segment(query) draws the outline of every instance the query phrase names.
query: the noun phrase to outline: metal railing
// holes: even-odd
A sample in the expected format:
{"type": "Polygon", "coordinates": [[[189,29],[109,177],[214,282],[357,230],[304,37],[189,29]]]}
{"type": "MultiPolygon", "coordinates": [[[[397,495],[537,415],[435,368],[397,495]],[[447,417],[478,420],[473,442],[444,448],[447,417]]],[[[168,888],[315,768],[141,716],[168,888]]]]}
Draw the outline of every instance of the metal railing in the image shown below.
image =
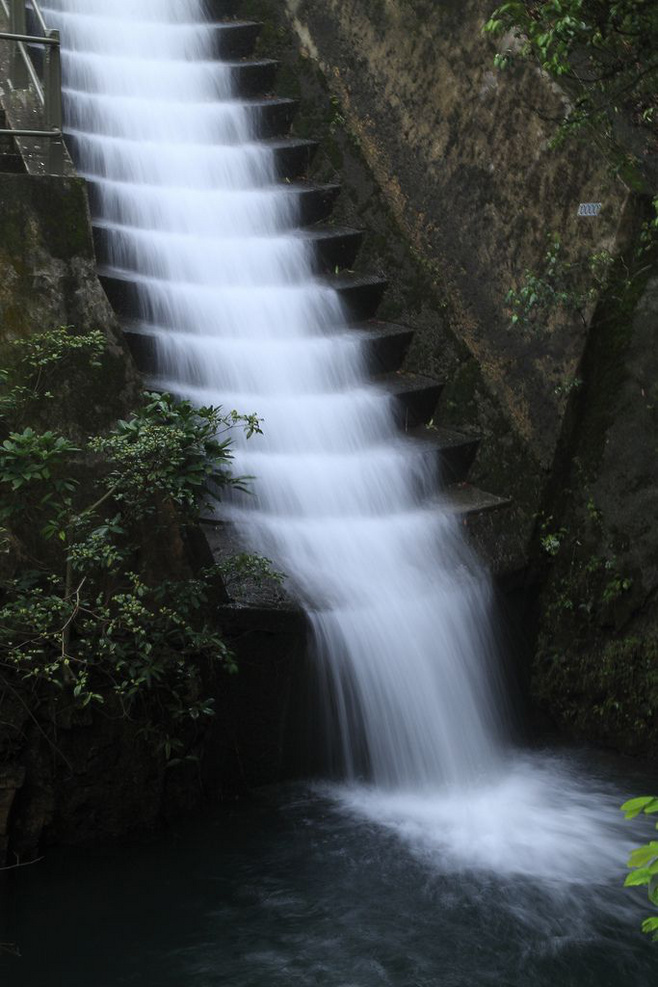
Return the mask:
{"type": "Polygon", "coordinates": [[[33,87],[43,108],[44,129],[0,129],[0,134],[21,138],[45,139],[50,142],[48,160],[50,173],[60,175],[64,170],[65,155],[63,142],[62,85],[60,40],[59,31],[48,28],[38,4],[37,0],[0,0],[9,20],[10,32],[0,32],[0,40],[11,42],[15,45],[10,62],[10,82],[13,90],[24,90],[33,87]],[[38,46],[44,49],[43,69],[41,78],[29,46],[38,46]],[[32,15],[32,20],[40,34],[28,34],[28,8],[32,15]]]}

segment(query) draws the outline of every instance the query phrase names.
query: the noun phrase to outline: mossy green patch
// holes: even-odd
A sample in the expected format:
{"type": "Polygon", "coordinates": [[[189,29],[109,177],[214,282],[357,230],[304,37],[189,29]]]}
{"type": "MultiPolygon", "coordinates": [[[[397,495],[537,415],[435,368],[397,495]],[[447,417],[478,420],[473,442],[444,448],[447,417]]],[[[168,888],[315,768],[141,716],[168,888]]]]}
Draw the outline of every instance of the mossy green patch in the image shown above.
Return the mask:
{"type": "Polygon", "coordinates": [[[655,753],[658,748],[658,638],[629,637],[600,643],[585,652],[565,651],[557,647],[544,647],[539,651],[536,662],[534,695],[560,724],[574,734],[629,753],[655,753]]]}
{"type": "Polygon", "coordinates": [[[56,186],[50,182],[33,185],[33,200],[35,208],[45,221],[44,229],[52,256],[66,260],[74,256],[93,257],[93,252],[84,181],[80,179],[55,179],[56,186]]]}
{"type": "Polygon", "coordinates": [[[586,393],[581,403],[579,457],[590,479],[595,476],[599,467],[605,444],[606,433],[614,418],[615,406],[613,396],[617,394],[627,373],[625,357],[633,334],[633,317],[658,257],[635,260],[636,273],[629,266],[629,257],[621,257],[615,263],[608,288],[599,302],[592,324],[591,340],[583,366],[583,375],[586,379],[586,393]]]}

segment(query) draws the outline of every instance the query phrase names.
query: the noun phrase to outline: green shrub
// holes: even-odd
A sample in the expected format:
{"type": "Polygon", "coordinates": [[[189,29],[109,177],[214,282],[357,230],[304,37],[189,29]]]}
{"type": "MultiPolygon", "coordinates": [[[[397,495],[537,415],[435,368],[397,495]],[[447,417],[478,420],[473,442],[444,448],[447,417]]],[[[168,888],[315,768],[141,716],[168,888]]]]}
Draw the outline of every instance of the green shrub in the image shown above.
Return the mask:
{"type": "MultiPolygon", "coordinates": [[[[14,344],[10,369],[2,372],[0,400],[0,520],[3,550],[0,571],[0,678],[5,688],[19,694],[32,710],[54,722],[85,707],[103,706],[114,714],[138,720],[168,758],[181,753],[190,725],[213,714],[213,701],[205,694],[205,670],[211,665],[234,673],[236,660],[221,635],[215,611],[220,570],[215,566],[194,575],[183,561],[171,562],[176,534],[198,520],[206,500],[233,486],[245,486],[231,471],[231,431],[238,426],[249,435],[259,430],[258,419],[213,407],[198,408],[165,394],[146,393],[139,408],[104,432],[77,443],[62,429],[43,428],[50,407],[61,409],[60,392],[74,383],[92,397],[102,371],[103,335],[93,332],[84,337],[60,328],[14,344]]],[[[267,560],[252,560],[253,568],[270,575],[267,560]]]]}

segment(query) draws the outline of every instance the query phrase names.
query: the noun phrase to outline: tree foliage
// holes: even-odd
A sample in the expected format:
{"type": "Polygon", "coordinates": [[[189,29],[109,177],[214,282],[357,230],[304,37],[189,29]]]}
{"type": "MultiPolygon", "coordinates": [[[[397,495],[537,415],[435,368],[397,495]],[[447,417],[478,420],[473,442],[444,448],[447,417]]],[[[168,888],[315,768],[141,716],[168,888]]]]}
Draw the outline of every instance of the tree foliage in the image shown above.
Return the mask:
{"type": "Polygon", "coordinates": [[[558,234],[550,234],[547,239],[547,245],[541,268],[536,271],[526,269],[518,288],[509,290],[505,298],[509,311],[510,327],[533,333],[545,328],[549,320],[563,320],[570,322],[575,315],[585,324],[588,309],[605,286],[614,258],[605,250],[594,253],[581,262],[567,261],[563,254],[562,240],[558,234]]]}
{"type": "MultiPolygon", "coordinates": [[[[90,394],[101,385],[103,338],[98,332],[80,336],[68,329],[58,329],[15,344],[11,369],[2,373],[0,403],[0,676],[6,689],[28,695],[30,710],[47,709],[53,721],[91,705],[140,721],[171,761],[184,750],[184,736],[190,724],[213,713],[212,702],[205,693],[203,667],[213,664],[234,672],[236,663],[218,628],[212,605],[220,570],[213,567],[196,574],[163,571],[162,560],[174,532],[196,522],[207,498],[244,482],[231,474],[231,431],[238,426],[249,435],[259,430],[258,419],[213,407],[198,408],[165,394],[147,393],[139,408],[105,432],[76,442],[62,430],[42,426],[50,407],[58,409],[61,387],[79,386],[90,394]]],[[[269,574],[268,562],[260,560],[261,570],[269,574]]]]}
{"type": "Polygon", "coordinates": [[[531,0],[511,0],[498,6],[485,25],[485,31],[493,35],[510,35],[515,41],[494,59],[498,67],[506,68],[519,59],[532,59],[551,75],[572,86],[573,102],[561,130],[563,134],[590,121],[607,127],[619,113],[626,115],[655,134],[658,85],[658,7],[653,0],[531,0]]]}
{"type": "MultiPolygon", "coordinates": [[[[628,862],[630,872],[625,881],[625,887],[646,887],[649,900],[658,909],[658,841],[652,840],[631,852],[628,862]]],[[[658,814],[658,798],[651,796],[641,796],[630,800],[623,804],[621,808],[627,819],[632,819],[637,817],[641,814],[651,815],[658,814]]],[[[652,935],[653,940],[658,942],[658,915],[646,918],[642,925],[643,931],[652,935]]],[[[658,831],[658,822],[655,827],[658,831]]]]}

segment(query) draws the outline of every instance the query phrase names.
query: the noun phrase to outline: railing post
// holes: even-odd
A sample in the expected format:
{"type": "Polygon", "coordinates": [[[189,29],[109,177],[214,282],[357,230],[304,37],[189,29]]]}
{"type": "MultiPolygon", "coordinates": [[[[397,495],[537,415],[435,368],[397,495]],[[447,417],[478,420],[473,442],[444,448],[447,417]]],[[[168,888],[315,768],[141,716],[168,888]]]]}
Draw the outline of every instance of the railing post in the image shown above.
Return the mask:
{"type": "MultiPolygon", "coordinates": [[[[28,84],[28,71],[23,57],[22,44],[15,44],[11,60],[11,81],[15,89],[27,88],[28,84]]],[[[24,35],[27,33],[27,24],[25,0],[10,0],[10,29],[12,33],[24,35]]]]}
{"type": "Polygon", "coordinates": [[[10,29],[12,33],[20,34],[24,35],[27,34],[27,20],[25,0],[10,0],[10,29]]]}
{"type": "MultiPolygon", "coordinates": [[[[49,30],[47,37],[58,43],[47,46],[44,65],[44,97],[45,103],[44,112],[46,129],[61,133],[63,124],[62,103],[62,81],[60,39],[59,30],[49,30]]],[[[50,170],[52,174],[61,174],[63,169],[63,148],[62,137],[50,139],[50,170]]]]}
{"type": "Polygon", "coordinates": [[[47,129],[55,129],[61,131],[63,123],[62,114],[62,82],[60,42],[59,30],[49,30],[47,37],[57,43],[47,46],[45,54],[44,79],[45,123],[47,129]]]}

